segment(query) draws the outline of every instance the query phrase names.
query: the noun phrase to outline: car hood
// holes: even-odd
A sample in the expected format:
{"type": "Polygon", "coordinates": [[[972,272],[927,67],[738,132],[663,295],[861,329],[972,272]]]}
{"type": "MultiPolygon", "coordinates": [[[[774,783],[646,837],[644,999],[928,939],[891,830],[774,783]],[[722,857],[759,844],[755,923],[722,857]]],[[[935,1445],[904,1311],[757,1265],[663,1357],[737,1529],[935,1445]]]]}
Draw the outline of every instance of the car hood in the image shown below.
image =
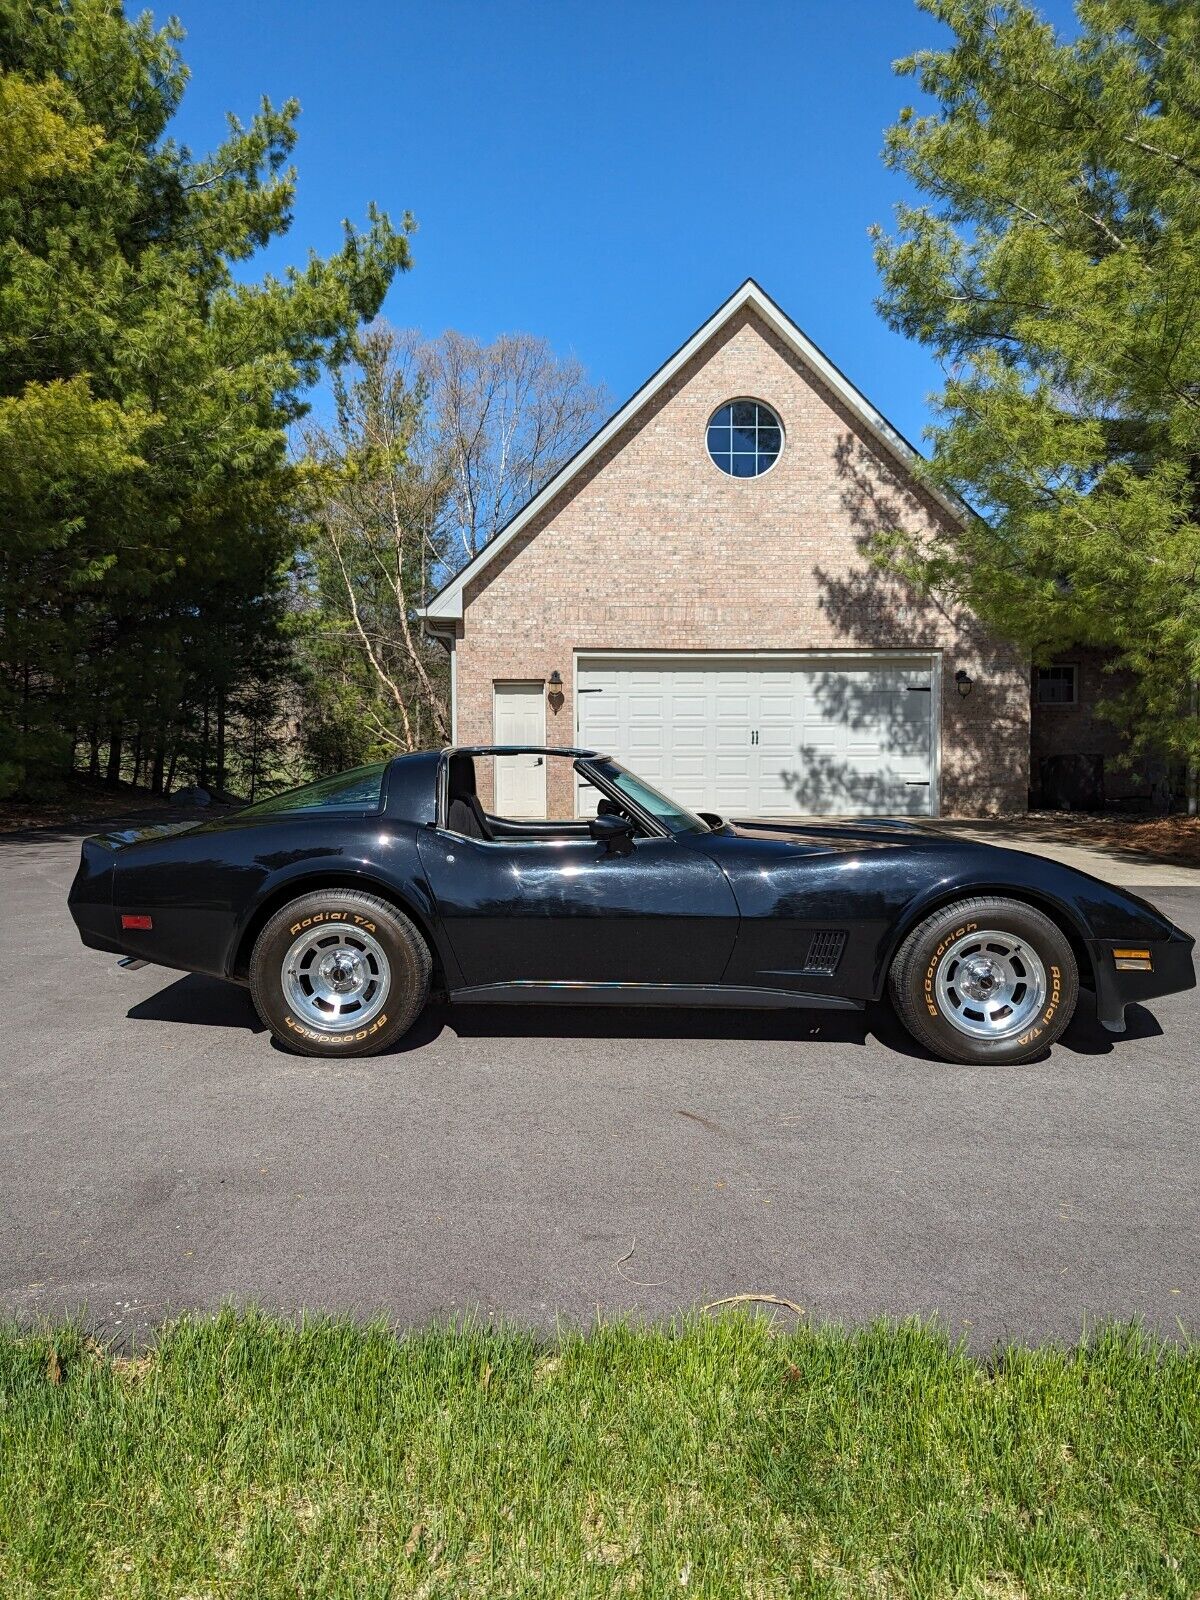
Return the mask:
{"type": "Polygon", "coordinates": [[[1065,865],[1052,858],[964,836],[943,834],[916,821],[885,818],[865,818],[793,823],[750,819],[726,822],[728,831],[740,838],[768,843],[775,852],[789,845],[804,854],[830,854],[897,849],[935,853],[951,851],[957,864],[996,877],[997,885],[1006,881],[1002,874],[1016,873],[1016,883],[1027,886],[1031,867],[1042,888],[1059,899],[1094,898],[1090,892],[1097,889],[1103,902],[1121,901],[1127,910],[1139,914],[1155,931],[1144,936],[1191,939],[1155,906],[1132,890],[1117,887],[1075,867],[1065,865]]]}
{"type": "Polygon", "coordinates": [[[863,818],[791,823],[772,820],[740,819],[729,821],[726,825],[736,836],[756,840],[773,840],[817,850],[892,846],[903,847],[944,842],[918,824],[902,819],[863,818]]]}

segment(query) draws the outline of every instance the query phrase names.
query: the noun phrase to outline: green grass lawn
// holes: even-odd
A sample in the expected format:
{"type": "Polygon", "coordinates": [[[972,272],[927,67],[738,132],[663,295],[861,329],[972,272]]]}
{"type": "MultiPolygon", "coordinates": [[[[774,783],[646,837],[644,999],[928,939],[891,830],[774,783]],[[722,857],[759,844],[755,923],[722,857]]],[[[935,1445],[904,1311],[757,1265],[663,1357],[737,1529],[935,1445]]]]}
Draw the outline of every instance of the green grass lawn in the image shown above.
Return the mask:
{"type": "Polygon", "coordinates": [[[1196,1595],[1200,1588],[1200,1350],[1156,1343],[1136,1330],[1107,1330],[1076,1350],[1012,1348],[983,1364],[920,1325],[786,1332],[747,1315],[688,1320],[674,1328],[610,1326],[548,1344],[522,1332],[471,1329],[403,1335],[328,1320],[298,1326],[233,1313],[169,1327],[155,1351],[136,1361],[115,1360],[75,1334],[0,1337],[0,1595],[33,1596],[504,1596],[919,1596],[1196,1595]]]}

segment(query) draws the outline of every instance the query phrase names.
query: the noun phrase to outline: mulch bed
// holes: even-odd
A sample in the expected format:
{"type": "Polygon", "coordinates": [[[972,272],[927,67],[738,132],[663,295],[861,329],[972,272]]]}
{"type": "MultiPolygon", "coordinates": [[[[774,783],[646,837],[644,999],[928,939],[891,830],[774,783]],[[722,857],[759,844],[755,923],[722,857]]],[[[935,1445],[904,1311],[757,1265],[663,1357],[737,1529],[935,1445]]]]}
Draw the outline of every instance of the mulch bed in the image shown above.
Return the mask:
{"type": "Polygon", "coordinates": [[[1024,833],[1033,839],[1052,836],[1062,839],[1063,843],[1119,850],[1174,864],[1200,866],[1200,818],[1177,815],[1162,817],[1121,817],[1082,813],[1047,812],[1041,811],[1011,818],[1013,833],[1024,833]]]}

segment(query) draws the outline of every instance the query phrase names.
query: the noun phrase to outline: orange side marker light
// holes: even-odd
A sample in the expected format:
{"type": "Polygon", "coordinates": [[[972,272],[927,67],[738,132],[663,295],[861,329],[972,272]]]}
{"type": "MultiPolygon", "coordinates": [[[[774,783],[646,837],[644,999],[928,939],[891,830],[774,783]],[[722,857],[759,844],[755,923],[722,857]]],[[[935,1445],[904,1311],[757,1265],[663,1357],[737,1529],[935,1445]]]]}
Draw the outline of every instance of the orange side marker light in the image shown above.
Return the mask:
{"type": "Polygon", "coordinates": [[[1150,950],[1145,948],[1124,948],[1118,947],[1113,950],[1114,962],[1117,970],[1138,970],[1149,971],[1153,970],[1150,950]]]}

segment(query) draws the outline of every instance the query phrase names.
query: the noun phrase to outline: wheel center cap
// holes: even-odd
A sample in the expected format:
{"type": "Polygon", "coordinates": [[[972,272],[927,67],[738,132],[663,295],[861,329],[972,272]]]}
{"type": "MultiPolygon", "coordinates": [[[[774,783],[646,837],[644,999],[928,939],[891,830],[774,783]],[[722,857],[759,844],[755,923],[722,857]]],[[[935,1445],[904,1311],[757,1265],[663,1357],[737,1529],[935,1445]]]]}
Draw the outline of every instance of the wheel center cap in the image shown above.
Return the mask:
{"type": "Polygon", "coordinates": [[[358,987],[362,980],[361,963],[357,957],[347,952],[338,951],[325,958],[321,965],[321,976],[337,993],[346,993],[358,987]]]}
{"type": "Polygon", "coordinates": [[[966,963],[961,981],[961,988],[970,998],[983,1001],[991,997],[1002,986],[1003,976],[996,964],[987,958],[977,958],[966,963]]]}

